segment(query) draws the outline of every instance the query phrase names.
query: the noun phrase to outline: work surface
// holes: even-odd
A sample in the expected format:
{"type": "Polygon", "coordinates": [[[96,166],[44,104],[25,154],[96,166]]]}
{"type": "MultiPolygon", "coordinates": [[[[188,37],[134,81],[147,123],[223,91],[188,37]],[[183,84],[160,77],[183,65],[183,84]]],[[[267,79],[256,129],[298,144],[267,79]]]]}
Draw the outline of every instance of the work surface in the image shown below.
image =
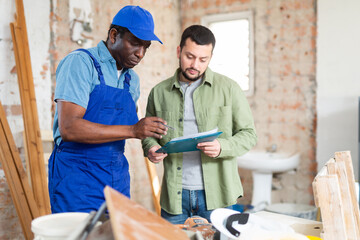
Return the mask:
{"type": "MultiPolygon", "coordinates": [[[[131,240],[158,239],[185,240],[190,238],[186,234],[182,229],[184,228],[173,225],[156,214],[147,210],[143,207],[110,187],[107,186],[104,190],[107,207],[109,211],[110,219],[108,225],[104,224],[91,233],[88,239],[114,239],[118,240],[123,239],[131,240]]],[[[271,223],[277,222],[280,224],[293,228],[295,232],[307,236],[320,236],[322,229],[322,225],[320,222],[279,214],[265,211],[261,211],[253,214],[256,216],[271,223]]],[[[214,236],[215,232],[212,228],[214,228],[209,223],[210,227],[201,231],[201,235],[207,240],[211,240],[214,236]]],[[[216,226],[215,221],[213,226],[216,226]]],[[[221,223],[218,227],[220,228],[221,223]]],[[[186,229],[190,230],[194,229],[186,229]]]]}
{"type": "MultiPolygon", "coordinates": [[[[322,223],[320,222],[306,219],[289,216],[265,211],[261,211],[253,214],[273,222],[276,221],[291,227],[295,230],[296,233],[302,234],[306,236],[311,236],[320,237],[320,233],[322,230],[322,223]]],[[[113,230],[108,220],[107,224],[103,224],[103,226],[97,229],[90,235],[88,239],[99,239],[106,240],[115,239],[112,233],[113,230]]],[[[206,240],[212,240],[214,236],[210,236],[207,234],[202,233],[203,236],[207,235],[208,236],[203,238],[206,240]]],[[[129,238],[132,239],[148,239],[143,236],[139,238],[129,238]]],[[[195,237],[190,239],[196,239],[195,237]]],[[[119,226],[115,227],[118,228],[119,226]]]]}
{"type": "Polygon", "coordinates": [[[295,232],[308,236],[312,236],[319,237],[323,227],[321,222],[310,220],[307,219],[294,217],[286,215],[280,214],[264,211],[259,211],[261,212],[254,213],[254,214],[263,218],[269,219],[271,221],[276,221],[289,226],[293,228],[295,232]]]}

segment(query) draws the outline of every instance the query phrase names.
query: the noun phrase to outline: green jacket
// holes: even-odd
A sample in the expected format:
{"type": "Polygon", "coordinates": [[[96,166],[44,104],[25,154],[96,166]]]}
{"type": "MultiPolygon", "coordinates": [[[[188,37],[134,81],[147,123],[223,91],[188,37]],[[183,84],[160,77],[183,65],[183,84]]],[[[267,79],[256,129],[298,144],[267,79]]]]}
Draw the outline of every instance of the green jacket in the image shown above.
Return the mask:
{"type": "MultiPolygon", "coordinates": [[[[243,195],[243,190],[238,172],[237,157],[242,155],[251,149],[256,143],[257,139],[252,114],[246,97],[237,83],[225,76],[213,72],[208,68],[205,73],[202,83],[193,93],[194,108],[199,132],[209,131],[217,127],[222,133],[218,139],[222,148],[219,157],[211,158],[203,154],[201,156],[206,202],[208,210],[229,206],[235,204],[237,199],[243,195]]],[[[146,157],[150,148],[156,145],[163,145],[173,138],[183,136],[183,125],[184,103],[183,95],[178,80],[179,68],[172,77],[156,85],[151,91],[148,100],[146,112],[146,116],[158,116],[167,121],[168,125],[175,127],[175,131],[169,130],[163,139],[147,138],[142,141],[143,150],[146,157]]],[[[182,153],[169,154],[163,161],[164,169],[160,202],[162,209],[171,214],[182,214],[182,153]]]]}

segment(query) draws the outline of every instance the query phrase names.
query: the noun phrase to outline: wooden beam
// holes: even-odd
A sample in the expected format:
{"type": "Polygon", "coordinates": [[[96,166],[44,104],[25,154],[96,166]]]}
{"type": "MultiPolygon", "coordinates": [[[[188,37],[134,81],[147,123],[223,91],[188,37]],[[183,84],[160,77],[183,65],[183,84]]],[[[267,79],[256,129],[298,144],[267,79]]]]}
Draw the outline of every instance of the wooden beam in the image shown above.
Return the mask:
{"type": "Polygon", "coordinates": [[[12,137],[11,131],[7,121],[5,112],[0,101],[0,158],[5,175],[10,191],[19,219],[24,235],[26,239],[33,239],[33,234],[31,230],[31,221],[35,218],[39,216],[39,211],[29,184],[27,176],[22,164],[18,150],[12,137]]]}
{"type": "Polygon", "coordinates": [[[319,176],[315,177],[313,184],[314,193],[316,194],[316,205],[321,208],[321,215],[323,223],[323,228],[322,239],[327,240],[333,240],[348,239],[347,234],[345,230],[344,213],[342,206],[341,198],[338,179],[336,175],[329,175],[325,176],[319,176]]]}
{"type": "Polygon", "coordinates": [[[356,199],[355,186],[355,181],[352,164],[351,156],[349,151],[345,151],[343,152],[335,152],[335,158],[329,160],[317,175],[313,182],[313,186],[315,201],[316,205],[321,209],[321,215],[323,223],[323,232],[321,236],[323,240],[336,240],[340,239],[355,240],[360,239],[359,228],[359,207],[356,199]]]}
{"type": "Polygon", "coordinates": [[[349,219],[350,217],[354,219],[354,228],[356,232],[355,235],[354,239],[360,239],[360,217],[359,206],[356,195],[355,184],[355,178],[353,168],[352,160],[351,156],[350,151],[345,151],[341,152],[335,152],[335,159],[339,167],[340,165],[341,167],[341,172],[343,177],[342,181],[340,181],[341,186],[343,187],[347,186],[346,190],[348,194],[349,206],[349,219]]]}
{"type": "Polygon", "coordinates": [[[34,85],[33,80],[29,47],[26,26],[23,3],[22,0],[16,0],[16,22],[10,24],[14,49],[18,79],[20,94],[24,125],[26,151],[29,161],[29,165],[32,189],[37,204],[41,215],[51,214],[45,167],[43,156],[43,149],[41,140],[39,124],[34,85]]]}
{"type": "Polygon", "coordinates": [[[155,164],[151,163],[147,157],[144,158],[145,161],[149,177],[152,193],[153,201],[155,210],[158,215],[161,216],[160,196],[161,189],[160,188],[160,183],[156,170],[155,164]]]}
{"type": "Polygon", "coordinates": [[[348,240],[353,240],[360,239],[360,236],[356,236],[358,235],[358,231],[356,228],[355,221],[352,204],[350,196],[349,185],[348,180],[347,182],[348,177],[346,173],[346,168],[344,162],[341,162],[335,161],[331,163],[326,164],[329,170],[329,174],[331,175],[335,175],[338,177],[340,192],[341,201],[344,214],[345,231],[346,231],[348,240]]]}

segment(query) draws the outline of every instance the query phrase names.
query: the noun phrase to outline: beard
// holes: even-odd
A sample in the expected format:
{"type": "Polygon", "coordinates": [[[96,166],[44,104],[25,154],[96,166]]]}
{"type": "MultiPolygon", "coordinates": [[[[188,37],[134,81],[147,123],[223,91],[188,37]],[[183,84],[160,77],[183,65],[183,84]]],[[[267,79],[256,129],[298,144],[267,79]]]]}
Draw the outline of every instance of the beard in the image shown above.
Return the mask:
{"type": "Polygon", "coordinates": [[[193,82],[201,78],[202,78],[203,74],[200,75],[200,71],[199,71],[196,69],[192,68],[188,68],[184,70],[183,69],[181,65],[181,63],[179,60],[180,69],[182,74],[184,78],[192,82],[193,82]],[[198,72],[198,75],[194,77],[190,77],[186,72],[188,70],[193,70],[198,72]]]}

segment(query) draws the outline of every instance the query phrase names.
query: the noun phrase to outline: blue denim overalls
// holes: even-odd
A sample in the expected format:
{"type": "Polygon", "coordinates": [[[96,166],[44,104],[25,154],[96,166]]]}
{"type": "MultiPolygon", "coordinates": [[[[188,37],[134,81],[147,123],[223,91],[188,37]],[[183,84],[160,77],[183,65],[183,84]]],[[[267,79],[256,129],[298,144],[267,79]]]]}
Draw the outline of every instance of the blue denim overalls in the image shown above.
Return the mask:
{"type": "MultiPolygon", "coordinates": [[[[49,191],[52,213],[65,212],[89,212],[93,210],[97,210],[104,201],[104,195],[103,190],[106,185],[110,186],[130,198],[130,183],[129,166],[126,158],[124,154],[125,140],[100,144],[85,144],[73,142],[61,142],[59,146],[56,144],[49,161],[49,191]]],[[[83,118],[91,122],[109,125],[132,125],[138,122],[138,118],[136,112],[136,107],[129,91],[129,82],[131,76],[127,73],[125,74],[124,89],[120,89],[112,87],[106,85],[102,74],[100,65],[92,54],[88,51],[84,49],[77,49],[87,53],[92,59],[99,76],[100,84],[96,85],[90,96],[87,109],[83,118]]]]}

